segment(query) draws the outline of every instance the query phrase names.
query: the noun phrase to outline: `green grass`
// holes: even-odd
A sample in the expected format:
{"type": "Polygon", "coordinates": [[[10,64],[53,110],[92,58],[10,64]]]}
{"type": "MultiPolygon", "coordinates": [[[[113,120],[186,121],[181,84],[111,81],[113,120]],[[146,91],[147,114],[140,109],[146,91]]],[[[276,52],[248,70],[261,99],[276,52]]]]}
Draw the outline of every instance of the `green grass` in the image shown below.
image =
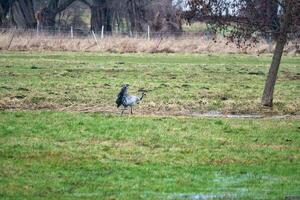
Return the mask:
{"type": "Polygon", "coordinates": [[[196,199],[202,198],[229,199],[283,199],[287,195],[300,195],[300,134],[299,119],[206,119],[187,117],[138,116],[122,117],[106,113],[118,112],[115,107],[115,96],[123,83],[130,83],[130,93],[137,94],[140,87],[148,90],[147,95],[143,102],[135,111],[139,113],[172,115],[180,113],[184,115],[194,112],[218,111],[226,113],[261,113],[270,112],[282,114],[299,114],[300,102],[300,58],[288,56],[283,59],[275,92],[274,109],[268,110],[260,107],[259,102],[271,57],[267,55],[262,56],[238,55],[158,54],[111,54],[56,52],[1,52],[0,61],[0,108],[5,109],[11,108],[30,109],[49,108],[53,111],[0,111],[0,199],[159,199],[196,199]],[[96,111],[107,111],[101,114],[95,113],[58,112],[53,109],[96,111]]]}
{"type": "Polygon", "coordinates": [[[43,111],[28,111],[24,112],[0,112],[0,198],[5,199],[158,199],[194,199],[199,195],[206,197],[214,196],[218,199],[222,197],[244,199],[283,199],[287,195],[300,195],[300,137],[299,120],[206,119],[179,117],[122,117],[111,115],[55,112],[43,111]]]}
{"type": "Polygon", "coordinates": [[[91,107],[106,111],[117,112],[114,104],[115,96],[123,83],[130,83],[130,93],[137,94],[138,89],[143,88],[149,91],[147,96],[136,112],[159,113],[168,114],[215,111],[227,113],[262,113],[269,112],[283,114],[299,114],[300,102],[300,57],[284,56],[281,66],[274,96],[274,108],[270,110],[263,109],[259,103],[271,59],[271,55],[256,56],[248,55],[164,54],[109,54],[89,53],[51,52],[1,52],[0,61],[0,108],[64,108],[84,110],[91,107]]]}

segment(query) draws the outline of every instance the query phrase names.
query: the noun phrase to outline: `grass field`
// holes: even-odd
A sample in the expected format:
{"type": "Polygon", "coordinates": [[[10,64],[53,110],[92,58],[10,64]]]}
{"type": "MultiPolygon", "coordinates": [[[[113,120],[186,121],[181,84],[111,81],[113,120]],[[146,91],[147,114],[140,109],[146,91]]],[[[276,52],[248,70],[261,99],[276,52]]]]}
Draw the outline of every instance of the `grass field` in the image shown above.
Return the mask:
{"type": "Polygon", "coordinates": [[[1,52],[0,59],[0,127],[0,199],[181,199],[195,200],[202,199],[282,199],[300,196],[300,129],[299,118],[273,119],[269,118],[253,119],[202,118],[188,116],[195,113],[218,112],[236,114],[286,114],[299,116],[300,108],[300,57],[284,57],[277,82],[273,109],[261,108],[259,102],[271,57],[267,55],[259,56],[248,55],[150,54],[107,54],[60,52],[1,52]],[[115,97],[123,83],[130,83],[130,93],[138,94],[138,90],[142,88],[148,91],[145,99],[134,111],[134,116],[119,116],[120,111],[115,108],[115,97]]]}
{"type": "Polygon", "coordinates": [[[181,117],[123,117],[110,115],[37,111],[25,112],[0,112],[1,175],[0,194],[4,199],[72,199],[76,198],[97,199],[211,199],[283,199],[288,195],[300,195],[300,143],[299,120],[279,120],[205,119],[181,117]]]}
{"type": "Polygon", "coordinates": [[[123,83],[131,83],[130,92],[137,94],[138,89],[143,88],[148,90],[147,97],[137,111],[138,113],[157,114],[189,114],[195,112],[200,113],[210,111],[219,111],[225,113],[262,113],[299,114],[300,102],[300,57],[284,57],[277,82],[275,93],[274,106],[272,110],[262,108],[259,103],[271,58],[271,56],[233,55],[168,54],[108,54],[86,53],[53,53],[31,52],[27,53],[13,52],[1,52],[0,61],[0,108],[52,108],[69,110],[117,112],[114,103],[115,96],[123,83]]]}

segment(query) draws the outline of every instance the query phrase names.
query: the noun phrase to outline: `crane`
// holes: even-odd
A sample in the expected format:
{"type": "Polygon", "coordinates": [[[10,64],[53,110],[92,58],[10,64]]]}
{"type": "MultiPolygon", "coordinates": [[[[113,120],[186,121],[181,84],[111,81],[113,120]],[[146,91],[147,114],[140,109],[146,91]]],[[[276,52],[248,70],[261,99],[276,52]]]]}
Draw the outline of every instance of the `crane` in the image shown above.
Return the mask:
{"type": "Polygon", "coordinates": [[[128,107],[130,107],[131,111],[131,114],[133,114],[133,106],[140,103],[145,95],[145,91],[142,91],[142,93],[141,97],[139,97],[132,95],[128,94],[128,90],[129,84],[124,84],[126,85],[123,85],[119,93],[118,93],[116,101],[117,107],[118,108],[122,105],[124,108],[121,113],[122,116],[124,112],[127,108],[128,107]]]}

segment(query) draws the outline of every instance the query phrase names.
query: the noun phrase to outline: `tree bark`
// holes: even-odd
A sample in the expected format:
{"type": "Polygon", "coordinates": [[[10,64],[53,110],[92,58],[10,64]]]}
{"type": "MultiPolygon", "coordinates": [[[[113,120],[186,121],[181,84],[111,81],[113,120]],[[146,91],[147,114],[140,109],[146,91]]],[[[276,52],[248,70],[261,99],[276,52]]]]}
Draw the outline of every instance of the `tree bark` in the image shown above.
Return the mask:
{"type": "Polygon", "coordinates": [[[265,86],[262,98],[262,105],[270,107],[274,106],[273,105],[273,97],[274,89],[277,77],[278,71],[280,65],[281,59],[283,53],[284,47],[286,43],[286,36],[282,36],[284,37],[279,38],[276,44],[275,51],[273,55],[272,62],[270,67],[269,72],[267,79],[265,83],[265,86]]]}
{"type": "Polygon", "coordinates": [[[38,13],[40,22],[39,20],[40,25],[44,28],[51,28],[55,26],[55,21],[56,15],[64,10],[76,0],[67,0],[63,1],[59,6],[59,0],[51,0],[46,8],[43,9],[38,13]]]}
{"type": "Polygon", "coordinates": [[[287,2],[286,1],[286,6],[284,16],[283,14],[283,19],[281,24],[280,31],[279,35],[278,35],[276,44],[275,51],[273,55],[272,61],[267,79],[265,83],[265,86],[262,98],[261,103],[263,106],[272,107],[273,105],[273,99],[274,89],[280,64],[282,55],[283,53],[284,47],[287,41],[287,33],[290,27],[292,22],[291,3],[287,2]]]}
{"type": "Polygon", "coordinates": [[[5,15],[5,11],[3,6],[0,4],[0,26],[4,25],[3,24],[4,19],[5,15]]]}
{"type": "Polygon", "coordinates": [[[32,28],[36,27],[37,22],[36,21],[33,6],[32,0],[15,0],[11,7],[11,17],[12,23],[16,25],[18,27],[28,28],[32,28]]]}
{"type": "Polygon", "coordinates": [[[145,31],[143,28],[143,24],[147,24],[146,20],[145,19],[145,10],[143,9],[144,5],[144,1],[142,0],[131,0],[127,2],[129,18],[130,22],[131,31],[134,32],[141,32],[145,31]]]}
{"type": "Polygon", "coordinates": [[[113,31],[112,30],[112,12],[107,3],[106,0],[102,0],[100,1],[95,1],[91,7],[91,30],[98,31],[102,29],[102,26],[104,26],[104,31],[109,32],[113,31]]]}

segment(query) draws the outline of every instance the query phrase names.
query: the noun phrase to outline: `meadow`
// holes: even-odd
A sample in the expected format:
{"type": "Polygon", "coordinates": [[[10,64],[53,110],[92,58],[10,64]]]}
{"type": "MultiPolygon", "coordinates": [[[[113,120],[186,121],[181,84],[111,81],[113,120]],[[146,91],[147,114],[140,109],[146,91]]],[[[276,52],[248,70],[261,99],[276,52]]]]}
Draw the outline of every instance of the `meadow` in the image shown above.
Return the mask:
{"type": "Polygon", "coordinates": [[[0,192],[2,199],[147,199],[279,199],[300,194],[300,175],[299,171],[300,161],[300,147],[299,120],[235,119],[205,119],[186,117],[123,117],[107,114],[70,113],[46,111],[21,111],[17,112],[0,112],[1,175],[0,192]]]}
{"type": "Polygon", "coordinates": [[[271,57],[270,55],[214,54],[122,54],[67,52],[2,52],[0,58],[0,199],[175,199],[297,199],[300,195],[300,128],[299,124],[300,96],[300,58],[296,56],[284,56],[281,66],[275,92],[274,107],[269,109],[260,106],[259,102],[271,57]],[[130,83],[130,93],[139,94],[138,90],[142,89],[147,90],[147,95],[142,103],[135,108],[134,115],[119,115],[120,111],[115,108],[115,97],[123,83],[130,83]],[[214,112],[234,114],[285,115],[289,117],[277,118],[240,119],[195,117],[195,114],[214,112]]]}
{"type": "Polygon", "coordinates": [[[147,96],[136,112],[142,114],[185,115],[214,111],[237,114],[299,114],[300,102],[300,58],[296,56],[287,56],[283,59],[274,95],[274,109],[266,109],[260,106],[260,100],[271,57],[267,55],[258,56],[254,55],[230,54],[219,55],[214,54],[113,54],[62,52],[2,52],[0,59],[1,67],[0,82],[0,109],[34,109],[47,108],[61,110],[94,112],[99,111],[116,113],[115,98],[122,84],[130,83],[130,93],[138,95],[138,89],[147,90],[147,96]]]}

